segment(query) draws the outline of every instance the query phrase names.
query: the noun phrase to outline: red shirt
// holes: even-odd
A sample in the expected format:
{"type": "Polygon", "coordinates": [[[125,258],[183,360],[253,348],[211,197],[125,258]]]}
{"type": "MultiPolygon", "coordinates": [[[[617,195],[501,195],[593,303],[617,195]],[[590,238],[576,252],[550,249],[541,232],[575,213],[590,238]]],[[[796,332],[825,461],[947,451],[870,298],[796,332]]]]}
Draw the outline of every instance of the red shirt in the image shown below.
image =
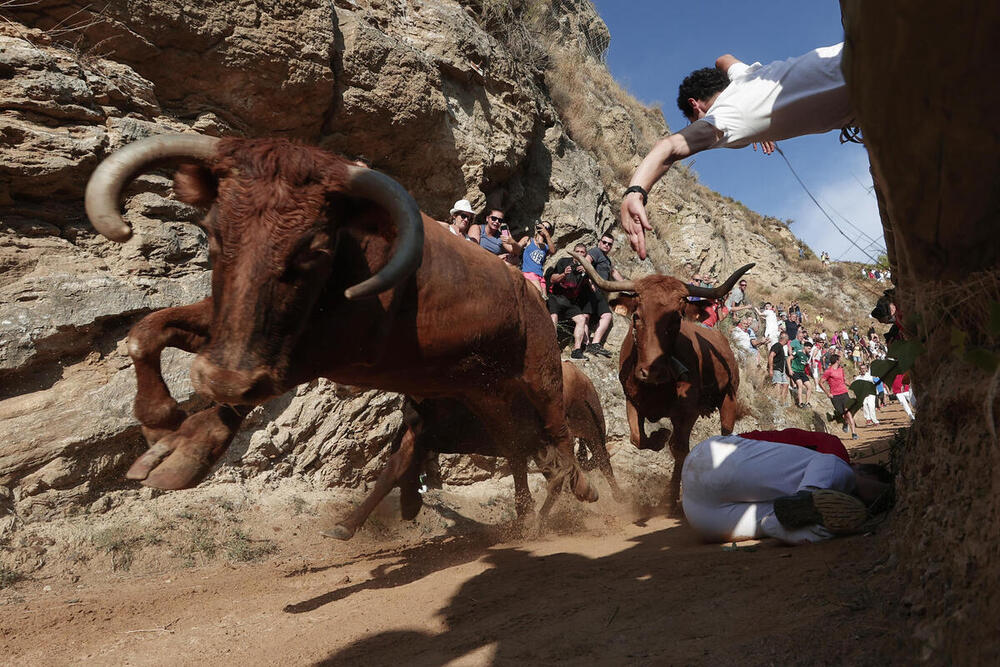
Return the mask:
{"type": "Polygon", "coordinates": [[[729,308],[715,304],[705,309],[708,316],[701,323],[708,327],[714,327],[721,319],[725,319],[729,312],[729,308]]]}
{"type": "Polygon", "coordinates": [[[843,367],[836,367],[831,366],[822,374],[822,379],[828,383],[832,396],[842,395],[849,392],[845,380],[843,367]]]}
{"type": "Polygon", "coordinates": [[[775,431],[754,431],[738,434],[742,437],[755,440],[801,446],[825,454],[833,454],[850,464],[850,458],[845,447],[839,438],[831,434],[808,431],[792,428],[775,431]]]}

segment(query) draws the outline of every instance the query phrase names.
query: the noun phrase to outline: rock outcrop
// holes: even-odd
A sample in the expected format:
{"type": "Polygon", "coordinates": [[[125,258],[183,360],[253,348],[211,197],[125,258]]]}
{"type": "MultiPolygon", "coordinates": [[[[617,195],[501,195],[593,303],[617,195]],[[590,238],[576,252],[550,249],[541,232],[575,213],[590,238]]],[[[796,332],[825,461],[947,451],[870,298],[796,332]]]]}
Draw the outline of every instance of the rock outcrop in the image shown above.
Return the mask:
{"type": "Polygon", "coordinates": [[[913,377],[920,413],[904,449],[893,547],[907,588],[903,608],[914,628],[915,653],[930,664],[989,664],[1000,658],[1000,639],[994,629],[1000,625],[1000,542],[1000,453],[997,436],[997,417],[1000,413],[1000,272],[1000,245],[997,241],[1000,167],[996,158],[1000,140],[995,129],[980,130],[981,118],[995,119],[999,96],[995,86],[981,85],[977,66],[992,57],[994,40],[1000,32],[1000,8],[994,3],[976,2],[948,5],[928,1],[872,3],[843,0],[846,33],[845,72],[872,157],[874,171],[884,191],[895,247],[900,303],[913,337],[921,341],[925,351],[916,360],[913,377]],[[969,91],[957,108],[946,100],[957,90],[969,91]]]}

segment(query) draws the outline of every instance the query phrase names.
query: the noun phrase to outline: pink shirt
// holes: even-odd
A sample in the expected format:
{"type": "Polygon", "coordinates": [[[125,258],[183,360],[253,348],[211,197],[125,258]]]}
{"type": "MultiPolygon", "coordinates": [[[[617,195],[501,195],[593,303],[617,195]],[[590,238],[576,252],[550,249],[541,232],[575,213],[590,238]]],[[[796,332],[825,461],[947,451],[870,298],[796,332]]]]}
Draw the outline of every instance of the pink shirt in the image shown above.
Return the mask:
{"type": "Polygon", "coordinates": [[[848,389],[845,380],[843,367],[836,367],[831,366],[822,374],[822,379],[828,383],[832,396],[835,396],[847,393],[848,389]]]}

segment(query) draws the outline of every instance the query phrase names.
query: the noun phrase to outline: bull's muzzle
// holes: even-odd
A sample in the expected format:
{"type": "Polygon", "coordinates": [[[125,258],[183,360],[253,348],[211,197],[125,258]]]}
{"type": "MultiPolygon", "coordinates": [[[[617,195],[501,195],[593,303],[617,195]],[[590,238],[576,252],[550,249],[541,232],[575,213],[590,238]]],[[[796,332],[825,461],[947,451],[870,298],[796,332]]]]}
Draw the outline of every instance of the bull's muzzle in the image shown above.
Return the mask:
{"type": "Polygon", "coordinates": [[[665,383],[669,377],[667,370],[659,362],[645,366],[637,366],[635,370],[635,377],[641,382],[645,384],[656,385],[665,383]]]}
{"type": "Polygon", "coordinates": [[[199,394],[217,403],[233,405],[257,405],[280,393],[277,382],[267,369],[259,369],[246,371],[225,369],[214,364],[203,356],[198,356],[192,364],[190,374],[193,386],[199,394]]]}

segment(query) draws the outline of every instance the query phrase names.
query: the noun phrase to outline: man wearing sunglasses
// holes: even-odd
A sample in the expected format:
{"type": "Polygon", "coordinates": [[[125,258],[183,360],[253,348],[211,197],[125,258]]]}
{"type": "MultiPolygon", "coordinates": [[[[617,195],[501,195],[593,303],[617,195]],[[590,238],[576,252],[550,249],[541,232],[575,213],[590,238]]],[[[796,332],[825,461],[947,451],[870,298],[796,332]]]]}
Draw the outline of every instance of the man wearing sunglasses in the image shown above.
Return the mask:
{"type": "Polygon", "coordinates": [[[798,57],[763,65],[756,63],[748,66],[729,54],[718,57],[715,68],[704,68],[692,72],[679,86],[678,105],[691,124],[657,142],[640,164],[631,179],[621,206],[621,224],[641,260],[646,258],[645,232],[652,229],[647,217],[646,206],[649,191],[674,163],[705,150],[723,147],[739,148],[760,143],[765,153],[774,151],[773,141],[848,127],[854,117],[841,68],[842,43],[816,49],[798,57]]]}
{"type": "MultiPolygon", "coordinates": [[[[612,313],[606,295],[603,290],[593,288],[590,298],[591,318],[598,318],[598,324],[586,351],[591,354],[596,354],[606,357],[611,357],[612,353],[605,348],[603,343],[612,323],[612,313]]],[[[596,247],[591,249],[587,252],[586,258],[593,266],[598,275],[607,280],[624,280],[623,276],[614,268],[608,253],[613,249],[614,239],[608,232],[601,236],[596,247]]]]}

